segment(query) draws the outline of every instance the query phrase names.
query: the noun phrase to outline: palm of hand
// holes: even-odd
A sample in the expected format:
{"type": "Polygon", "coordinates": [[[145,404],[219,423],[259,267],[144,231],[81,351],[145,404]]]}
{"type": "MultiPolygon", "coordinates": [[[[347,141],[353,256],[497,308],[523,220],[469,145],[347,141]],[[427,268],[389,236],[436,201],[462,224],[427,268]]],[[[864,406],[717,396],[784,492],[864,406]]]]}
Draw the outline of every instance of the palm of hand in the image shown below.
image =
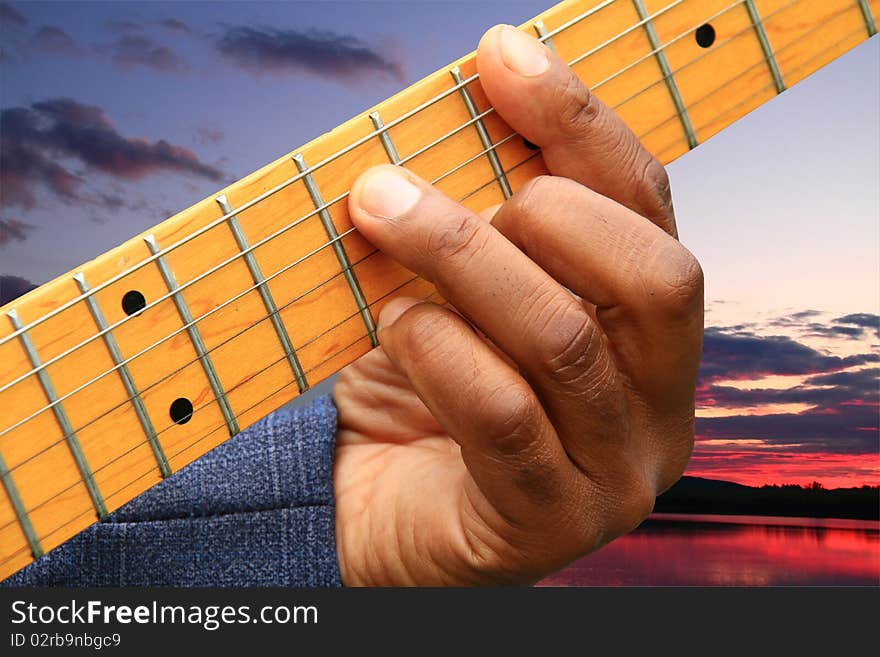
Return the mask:
{"type": "Polygon", "coordinates": [[[447,435],[404,377],[379,347],[341,372],[333,393],[339,412],[336,459],[334,469],[337,550],[344,583],[378,585],[426,583],[459,584],[483,582],[510,549],[495,531],[505,521],[489,506],[466,469],[459,446],[447,435]]]}

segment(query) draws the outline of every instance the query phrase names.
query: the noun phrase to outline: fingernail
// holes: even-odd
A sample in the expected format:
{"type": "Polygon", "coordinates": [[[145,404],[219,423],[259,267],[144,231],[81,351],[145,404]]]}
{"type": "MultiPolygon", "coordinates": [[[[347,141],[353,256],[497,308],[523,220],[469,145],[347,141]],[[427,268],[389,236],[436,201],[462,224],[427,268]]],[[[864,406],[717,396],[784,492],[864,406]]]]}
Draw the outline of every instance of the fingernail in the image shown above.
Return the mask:
{"type": "Polygon", "coordinates": [[[537,40],[510,26],[504,26],[500,36],[501,57],[504,64],[515,73],[527,77],[534,77],[544,73],[549,67],[550,63],[546,47],[537,40]]]}
{"type": "Polygon", "coordinates": [[[421,301],[417,299],[408,297],[398,297],[390,301],[384,306],[379,315],[377,329],[381,329],[391,325],[407,310],[421,301]]]}
{"type": "Polygon", "coordinates": [[[421,190],[404,175],[401,169],[389,166],[380,168],[370,173],[360,188],[356,203],[363,211],[375,216],[385,218],[393,218],[406,214],[417,204],[421,196],[421,190]]]}

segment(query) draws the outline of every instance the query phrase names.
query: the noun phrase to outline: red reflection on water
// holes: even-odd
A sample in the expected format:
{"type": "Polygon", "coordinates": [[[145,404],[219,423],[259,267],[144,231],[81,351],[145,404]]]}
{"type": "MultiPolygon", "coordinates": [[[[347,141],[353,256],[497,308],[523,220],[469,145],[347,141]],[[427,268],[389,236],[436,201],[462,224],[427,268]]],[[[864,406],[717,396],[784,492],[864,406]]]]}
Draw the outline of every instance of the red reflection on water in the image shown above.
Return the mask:
{"type": "Polygon", "coordinates": [[[845,521],[841,524],[813,519],[741,517],[720,517],[665,514],[650,519],[634,532],[577,561],[564,570],[544,580],[541,584],[555,586],[614,585],[735,585],[758,586],[787,585],[880,585],[880,523],[869,521],[845,521]]]}

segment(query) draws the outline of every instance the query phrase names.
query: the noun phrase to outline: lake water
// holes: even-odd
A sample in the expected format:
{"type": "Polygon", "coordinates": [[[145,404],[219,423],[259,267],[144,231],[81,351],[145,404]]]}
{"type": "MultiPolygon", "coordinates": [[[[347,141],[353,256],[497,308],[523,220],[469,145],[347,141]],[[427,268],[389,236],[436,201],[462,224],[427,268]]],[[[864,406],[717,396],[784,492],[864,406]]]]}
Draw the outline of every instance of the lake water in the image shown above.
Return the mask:
{"type": "Polygon", "coordinates": [[[880,585],[880,523],[873,521],[828,519],[670,514],[654,514],[632,533],[617,540],[543,581],[541,585],[562,586],[704,585],[717,586],[830,585],[880,585]]]}

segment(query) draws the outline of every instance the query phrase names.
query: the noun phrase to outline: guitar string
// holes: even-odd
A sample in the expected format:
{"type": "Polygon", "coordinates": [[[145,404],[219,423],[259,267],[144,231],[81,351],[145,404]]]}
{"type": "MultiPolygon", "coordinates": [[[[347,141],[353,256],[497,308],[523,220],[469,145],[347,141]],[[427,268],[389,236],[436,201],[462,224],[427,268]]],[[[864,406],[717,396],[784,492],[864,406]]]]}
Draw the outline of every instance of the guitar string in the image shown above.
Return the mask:
{"type": "MultiPolygon", "coordinates": [[[[52,402],[13,424],[0,432],[0,437],[12,431],[42,413],[108,375],[171,338],[187,329],[199,321],[211,315],[250,292],[258,288],[264,283],[287,271],[304,260],[338,240],[334,239],[268,277],[262,283],[250,287],[223,303],[183,326],[119,363],[113,367],[65,394],[52,402]]],[[[483,150],[434,180],[434,184],[480,158],[490,151],[495,149],[518,135],[514,132],[483,150]]],[[[348,191],[289,225],[250,246],[248,250],[252,250],[267,242],[288,228],[295,226],[309,218],[322,209],[328,208],[348,196],[348,191]]],[[[42,364],[41,367],[46,367],[66,356],[85,344],[117,327],[122,323],[130,318],[126,317],[102,330],[97,334],[59,354],[42,364]]],[[[238,259],[239,254],[235,254],[225,261],[183,285],[178,287],[176,293],[204,278],[226,264],[238,259]]],[[[443,141],[447,136],[443,136],[400,161],[403,163],[410,160],[424,152],[433,145],[443,141]]],[[[37,369],[35,369],[0,388],[0,393],[19,382],[25,379],[37,369]]],[[[721,43],[715,51],[738,37],[751,28],[747,27],[721,43]]],[[[146,305],[140,312],[141,313],[168,298],[170,294],[161,297],[146,305]]],[[[705,54],[676,69],[673,73],[677,73],[702,58],[705,54]]],[[[141,391],[144,392],[154,385],[171,376],[180,370],[176,370],[141,391]]],[[[133,397],[129,398],[117,405],[107,410],[104,414],[111,412],[116,408],[128,402],[132,401],[133,397]]],[[[339,240],[354,231],[350,229],[338,237],[339,240]]],[[[626,99],[611,108],[617,109],[630,99],[626,99]]],[[[664,82],[664,77],[644,89],[648,89],[653,85],[664,82]]],[[[491,108],[478,116],[484,116],[495,108],[491,108]]],[[[92,420],[84,426],[100,418],[103,414],[92,420]]],[[[725,12],[739,3],[728,6],[725,12]]],[[[787,6],[798,0],[790,0],[787,6]]],[[[667,47],[672,41],[660,47],[667,47]]],[[[686,34],[697,28],[693,28],[684,34],[686,34]]],[[[593,87],[594,91],[599,85],[593,87]]],[[[719,12],[716,16],[724,12],[719,12]]],[[[182,367],[186,367],[188,363],[182,367]]]]}
{"type": "MultiPolygon", "coordinates": [[[[266,243],[347,197],[349,193],[345,192],[293,222],[287,225],[237,253],[188,281],[180,285],[176,289],[158,297],[146,305],[140,312],[147,310],[155,306],[219,270],[226,265],[236,261],[242,256],[253,251],[266,243]]],[[[0,394],[21,382],[102,336],[112,331],[137,315],[124,317],[85,339],[12,380],[0,386],[0,394]]],[[[493,106],[483,112],[419,149],[402,160],[401,165],[419,156],[435,146],[441,144],[459,132],[476,123],[495,111],[493,106]]],[[[246,204],[240,208],[233,210],[184,239],[190,239],[217,225],[225,219],[232,216],[246,208],[246,204]]],[[[668,76],[663,76],[658,80],[653,82],[629,98],[610,109],[616,109],[629,100],[638,95],[665,81],[668,76]]],[[[512,133],[497,143],[474,156],[474,160],[515,137],[517,133],[512,133]]],[[[681,38],[698,28],[694,27],[653,51],[649,55],[659,52],[681,38]]],[[[750,25],[737,33],[714,49],[715,52],[738,36],[752,29],[750,25]]],[[[670,73],[673,75],[711,53],[706,52],[670,73]]],[[[738,0],[724,10],[705,20],[711,20],[723,13],[732,9],[744,1],[738,0]]],[[[591,88],[593,90],[613,79],[617,73],[591,88]]],[[[609,42],[604,43],[586,54],[597,52],[609,42]]],[[[87,294],[95,293],[100,291],[101,286],[95,286],[87,294]]],[[[775,13],[800,0],[789,0],[789,3],[775,13]]],[[[176,246],[172,244],[166,249],[170,250],[176,246]]],[[[631,66],[621,70],[618,74],[632,67],[631,66]]],[[[15,332],[6,337],[14,337],[15,332]]],[[[0,338],[0,345],[5,340],[0,338]]],[[[467,161],[462,166],[471,163],[467,161]]],[[[157,258],[162,253],[156,253],[157,258]]],[[[40,410],[47,410],[50,406],[40,410]]],[[[387,124],[386,129],[392,124],[387,124]]]]}
{"type": "MultiPolygon", "coordinates": [[[[81,391],[93,383],[138,357],[146,353],[165,341],[184,331],[190,326],[214,313],[250,292],[258,288],[259,284],[246,289],[242,292],[199,317],[156,342],[118,364],[114,367],[71,391],[51,404],[40,409],[33,413],[29,416],[17,422],[13,425],[0,432],[0,437],[6,433],[8,433],[17,428],[46,410],[50,408],[54,405],[63,401],[67,398],[81,391]]],[[[517,133],[512,133],[497,143],[482,151],[456,167],[456,168],[439,177],[436,181],[456,171],[475,160],[479,159],[483,155],[490,150],[497,147],[511,138],[517,136],[517,133]]],[[[312,252],[292,263],[278,272],[268,277],[266,281],[270,280],[278,275],[287,271],[307,258],[314,254],[319,250],[333,243],[333,240],[312,252]]],[[[110,408],[102,414],[91,420],[75,431],[77,431],[100,419],[104,415],[131,401],[134,398],[130,397],[115,406],[110,408]]],[[[196,361],[191,361],[170,373],[143,389],[142,393],[183,369],[196,361]]],[[[728,39],[725,43],[731,41],[738,36],[742,34],[745,30],[741,30],[737,35],[728,39]]],[[[340,239],[354,231],[350,229],[338,237],[340,239]]],[[[343,274],[344,270],[336,274],[324,283],[328,282],[337,276],[343,274]]],[[[324,206],[331,205],[343,197],[339,197],[324,206]]],[[[299,297],[284,305],[286,306],[296,301],[302,297],[299,297]]],[[[270,315],[257,321],[257,323],[265,320],[270,315]]],[[[747,70],[737,76],[738,77],[751,69],[745,69],[747,70]]],[[[694,103],[694,105],[702,100],[702,98],[694,103]]],[[[318,288],[314,288],[306,293],[313,291],[318,288]]],[[[52,445],[45,447],[45,449],[52,447],[52,445]]],[[[759,93],[763,92],[764,88],[758,92],[759,93]]],[[[680,71],[684,66],[677,70],[680,71]]],[[[33,456],[39,455],[39,451],[38,453],[33,456]]],[[[729,84],[729,81],[724,84],[729,84]]],[[[747,30],[751,28],[744,28],[747,30]]],[[[709,94],[710,96],[714,91],[709,94]]],[[[670,118],[676,118],[675,116],[670,118]]]]}
{"type": "MultiPolygon", "coordinates": [[[[801,69],[815,59],[832,50],[836,47],[861,31],[861,27],[859,30],[854,30],[819,53],[801,63],[798,67],[794,68],[795,71],[801,69]]],[[[307,373],[313,372],[362,340],[366,339],[367,335],[361,335],[358,339],[342,348],[320,363],[309,369],[307,373]]],[[[225,426],[225,424],[221,424],[216,427],[187,445],[172,456],[176,456],[197,444],[225,426]]],[[[240,415],[246,413],[273,396],[285,388],[293,385],[294,381],[289,381],[280,388],[265,396],[253,405],[242,411],[240,415]]],[[[77,518],[94,510],[90,508],[65,522],[60,526],[51,530],[39,538],[43,540],[48,536],[58,531],[77,518]]],[[[282,356],[267,367],[230,389],[231,390],[240,385],[252,380],[278,363],[282,361],[286,357],[282,356]]],[[[155,468],[151,466],[150,470],[139,476],[135,479],[109,495],[112,496],[131,485],[136,481],[150,474],[151,472],[155,472],[155,468]]],[[[485,183],[472,192],[467,195],[468,197],[483,188],[496,182],[499,177],[498,175],[491,180],[485,183]]],[[[326,331],[322,335],[337,328],[357,315],[353,314],[341,322],[335,325],[326,331]]],[[[30,548],[26,546],[6,559],[0,562],[1,565],[18,554],[25,551],[30,548]]],[[[508,172],[537,156],[540,152],[536,152],[527,159],[511,168],[508,172]]],[[[140,444],[112,460],[117,460],[129,452],[142,448],[144,444],[140,444]]],[[[406,286],[419,278],[418,275],[403,283],[400,287],[406,286]]],[[[41,506],[64,492],[58,493],[36,506],[41,506]]],[[[213,398],[198,408],[202,408],[212,403],[216,402],[216,398],[213,398]]],[[[10,525],[15,524],[15,520],[0,527],[0,530],[4,529],[10,525]]],[[[159,431],[161,433],[176,425],[172,424],[159,431]]],[[[322,336],[317,336],[310,341],[318,340],[322,336]]],[[[385,295],[385,298],[396,291],[396,290],[385,295]]],[[[436,294],[435,290],[428,298],[436,294]]],[[[76,482],[72,486],[77,486],[80,482],[76,482]]],[[[767,85],[766,88],[773,85],[767,85]]],[[[104,464],[105,467],[110,464],[104,464]]]]}
{"type": "MultiPolygon", "coordinates": [[[[479,74],[475,73],[386,124],[382,128],[373,130],[342,149],[330,155],[277,185],[174,243],[167,246],[120,273],[36,319],[0,339],[0,346],[36,326],[143,267],[232,217],[250,208],[288,186],[312,174],[333,161],[375,138],[399,124],[479,79],[479,74]]],[[[542,42],[558,34],[616,2],[618,0],[607,0],[601,4],[588,10],[540,38],[542,42]]],[[[643,25],[681,4],[684,0],[676,0],[669,5],[640,21],[637,25],[643,25]]],[[[618,38],[628,33],[624,31],[618,38]]],[[[606,44],[614,42],[610,40],[606,44]]]]}
{"type": "MultiPolygon", "coordinates": [[[[799,70],[815,59],[832,50],[851,37],[859,33],[861,29],[849,33],[847,35],[808,60],[802,63],[793,70],[799,70]]],[[[342,348],[326,359],[314,367],[309,369],[308,372],[314,371],[343,353],[362,340],[366,339],[367,335],[361,335],[358,339],[342,348]]],[[[293,385],[294,381],[289,381],[285,385],[260,399],[260,400],[240,413],[243,415],[273,396],[285,388],[293,385]]],[[[174,454],[175,457],[208,437],[225,426],[225,424],[221,424],[216,427],[193,442],[188,444],[182,449],[174,454]]],[[[89,509],[66,521],[59,526],[40,537],[40,541],[60,530],[69,523],[87,513],[91,513],[95,510],[89,509]]],[[[109,495],[111,496],[126,488],[131,485],[136,481],[148,475],[156,469],[151,467],[149,471],[139,476],[134,480],[126,484],[121,488],[109,495]]],[[[0,561],[0,564],[5,563],[19,554],[30,549],[26,546],[20,549],[2,561],[0,561]]],[[[267,368],[237,385],[242,385],[247,382],[252,380],[269,369],[267,368]]],[[[540,152],[537,152],[516,166],[511,168],[508,172],[537,156],[540,152]]],[[[500,177],[497,176],[477,189],[478,190],[494,183],[500,177]]],[[[327,330],[331,331],[357,315],[352,315],[341,323],[327,330]]],[[[409,284],[420,278],[416,276],[403,283],[401,287],[409,284]]],[[[285,357],[283,356],[268,366],[269,368],[282,361],[285,357]]],[[[58,493],[40,504],[44,504],[62,493],[58,493]]],[[[216,398],[199,407],[201,408],[216,401],[216,398]]],[[[2,526],[1,530],[16,522],[14,521],[2,526]]],[[[175,425],[170,425],[160,431],[165,431],[175,425]]],[[[144,446],[141,444],[132,449],[138,449],[144,446]]],[[[388,296],[394,293],[393,291],[384,296],[388,296]]],[[[435,295],[435,290],[428,298],[435,295]]],[[[476,192],[470,192],[468,196],[474,193],[476,192]]],[[[77,482],[73,485],[77,485],[81,482],[77,482]]],[[[319,339],[319,336],[313,339],[319,339]]]]}

